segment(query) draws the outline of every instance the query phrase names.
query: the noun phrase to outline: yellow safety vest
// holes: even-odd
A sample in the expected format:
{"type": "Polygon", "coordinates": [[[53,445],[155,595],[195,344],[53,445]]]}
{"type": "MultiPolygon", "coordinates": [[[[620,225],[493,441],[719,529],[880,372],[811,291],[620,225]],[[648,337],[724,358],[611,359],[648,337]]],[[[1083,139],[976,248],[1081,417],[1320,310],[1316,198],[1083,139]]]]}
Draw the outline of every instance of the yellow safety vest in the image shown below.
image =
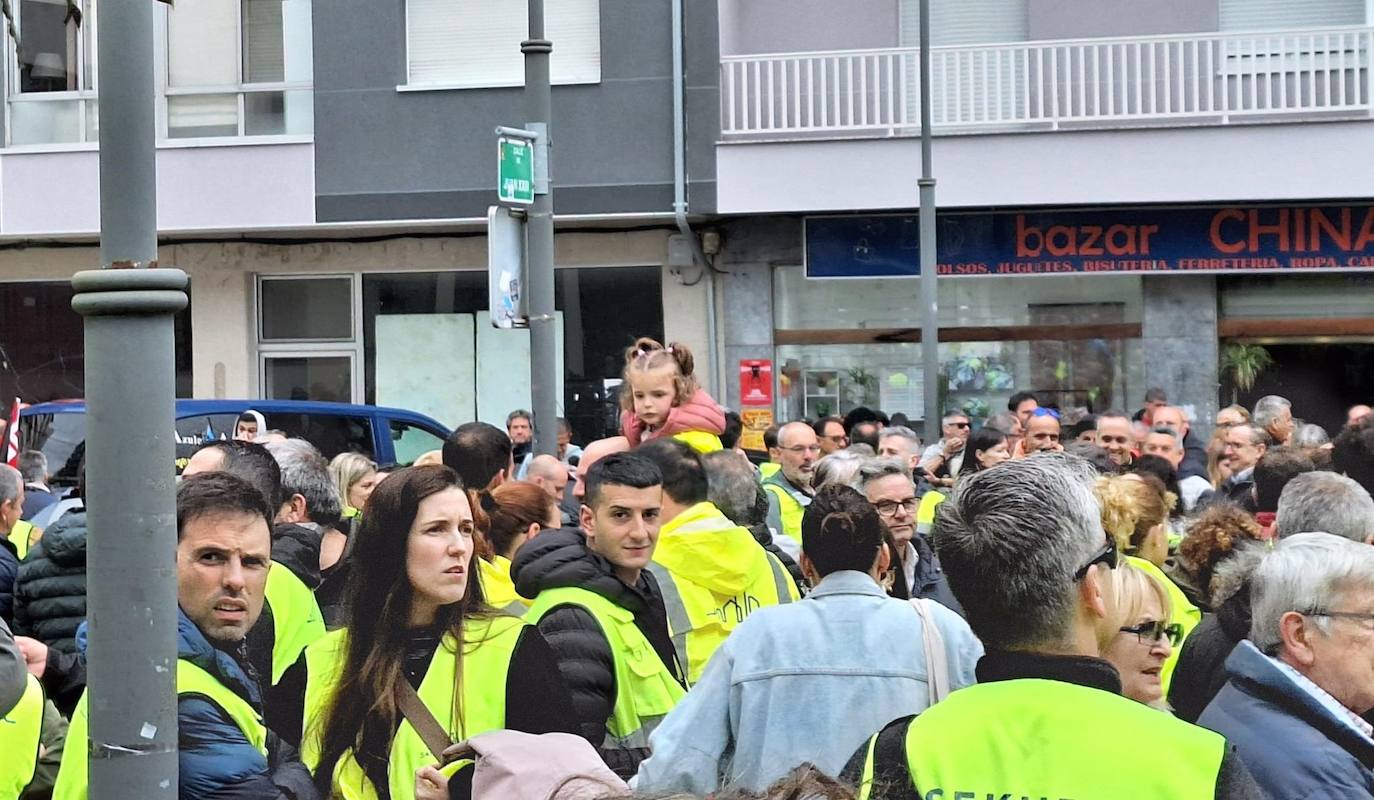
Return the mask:
{"type": "Polygon", "coordinates": [[[761,479],[766,479],[779,472],[781,468],[781,465],[775,462],[766,462],[759,465],[759,472],[761,479]]]}
{"type": "Polygon", "coordinates": [[[20,520],[12,527],[7,537],[10,542],[15,546],[18,559],[22,561],[26,556],[30,548],[39,538],[39,530],[28,521],[20,520]]]}
{"type": "Polygon", "coordinates": [[[1170,599],[1172,610],[1170,621],[1180,625],[1183,631],[1184,638],[1177,647],[1173,647],[1161,670],[1161,684],[1166,697],[1169,690],[1171,679],[1182,649],[1183,641],[1201,621],[1202,613],[1187,597],[1179,587],[1158,567],[1147,560],[1133,556],[1126,556],[1125,561],[1156,578],[1165,589],[1170,599]]]}
{"type": "Polygon", "coordinates": [[[477,558],[479,579],[487,605],[517,616],[524,616],[533,602],[520,596],[516,591],[511,574],[511,561],[503,556],[496,555],[490,560],[477,558]]]}
{"type": "MultiPolygon", "coordinates": [[[[505,728],[506,712],[506,681],[512,655],[526,622],[515,617],[501,615],[485,618],[471,618],[463,624],[462,683],[459,687],[457,643],[451,636],[444,636],[417,691],[420,699],[456,742],[484,732],[505,728]],[[461,690],[462,722],[454,718],[454,688],[461,690]]],[[[313,772],[319,767],[321,740],[347,654],[347,628],[331,632],[306,649],[308,672],[305,702],[305,727],[301,750],[302,761],[313,772]]],[[[387,775],[391,800],[413,800],[416,770],[439,762],[438,754],[432,753],[409,722],[403,719],[392,741],[387,775]]],[[[379,794],[349,750],[334,767],[332,781],[333,797],[348,800],[376,800],[379,794]]],[[[449,775],[461,767],[453,763],[443,770],[449,775]]]]}
{"type": "Polygon", "coordinates": [[[33,779],[37,766],[40,749],[45,698],[39,681],[33,675],[27,675],[27,686],[18,703],[0,719],[0,798],[17,798],[33,779]]]}
{"type": "Polygon", "coordinates": [[[669,631],[689,686],[699,679],[711,655],[754,610],[800,599],[796,585],[777,558],[762,548],[747,529],[734,524],[711,503],[697,503],[662,526],[652,562],[646,567],[655,577],[663,596],[669,631]]]}
{"type": "Polygon", "coordinates": [[[908,722],[901,748],[885,748],[882,733],[869,739],[858,799],[911,796],[934,800],[995,797],[1072,798],[1169,798],[1179,800],[1211,800],[1226,744],[1220,735],[1183,722],[1166,713],[1109,692],[1058,681],[1021,679],[975,685],[958,691],[908,722]],[[916,794],[882,791],[882,785],[908,779],[916,794]],[[1150,759],[1140,759],[1141,742],[1149,742],[1150,759]]]}
{"type": "Polygon", "coordinates": [[[274,633],[271,683],[276,686],[287,669],[297,662],[308,645],[325,635],[326,631],[322,613],[312,591],[288,568],[274,561],[268,574],[264,597],[271,610],[274,633]]]}
{"type": "Polygon", "coordinates": [[[685,443],[699,453],[703,454],[722,450],[723,446],[718,436],[706,431],[690,430],[674,435],[672,438],[685,443]]]}
{"type": "Polygon", "coordinates": [[[632,612],[591,591],[575,587],[565,587],[541,591],[525,618],[535,624],[554,608],[564,605],[578,606],[592,614],[599,624],[613,654],[616,696],[611,718],[607,722],[603,749],[648,748],[650,735],[668,713],[685,695],[685,691],[635,623],[632,612]]]}
{"type": "Polygon", "coordinates": [[[763,488],[775,498],[778,517],[773,517],[770,510],[769,524],[778,534],[790,537],[800,546],[802,539],[801,531],[805,508],[811,503],[811,498],[793,488],[787,481],[782,472],[778,470],[762,481],[763,488]]]}
{"type": "MultiPolygon", "coordinates": [[[[223,684],[209,672],[187,660],[179,659],[177,663],[176,687],[178,696],[193,695],[203,697],[218,706],[238,727],[250,744],[266,757],[267,731],[257,710],[248,702],[223,684]]],[[[53,794],[54,800],[86,800],[88,783],[88,722],[87,693],[83,693],[72,716],[53,794]]]]}
{"type": "Polygon", "coordinates": [[[928,536],[932,534],[938,506],[946,500],[946,496],[940,492],[932,490],[927,490],[921,499],[916,516],[916,530],[918,534],[928,536]]]}

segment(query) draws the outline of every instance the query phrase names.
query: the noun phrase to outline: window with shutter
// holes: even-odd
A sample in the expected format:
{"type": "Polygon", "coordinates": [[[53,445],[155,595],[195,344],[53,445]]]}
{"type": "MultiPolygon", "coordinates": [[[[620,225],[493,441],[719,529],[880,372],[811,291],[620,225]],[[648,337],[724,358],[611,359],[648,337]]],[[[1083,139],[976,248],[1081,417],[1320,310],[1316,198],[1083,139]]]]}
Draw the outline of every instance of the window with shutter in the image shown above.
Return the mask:
{"type": "Polygon", "coordinates": [[[1365,24],[1366,0],[1219,0],[1219,26],[1221,31],[1258,31],[1365,24]]]}
{"type": "MultiPolygon", "coordinates": [[[[528,34],[527,4],[510,0],[407,0],[408,87],[487,87],[524,85],[524,67],[520,44],[528,34]]],[[[546,5],[546,35],[554,44],[550,67],[553,84],[599,83],[600,79],[600,45],[599,0],[557,0],[546,5]]]]}

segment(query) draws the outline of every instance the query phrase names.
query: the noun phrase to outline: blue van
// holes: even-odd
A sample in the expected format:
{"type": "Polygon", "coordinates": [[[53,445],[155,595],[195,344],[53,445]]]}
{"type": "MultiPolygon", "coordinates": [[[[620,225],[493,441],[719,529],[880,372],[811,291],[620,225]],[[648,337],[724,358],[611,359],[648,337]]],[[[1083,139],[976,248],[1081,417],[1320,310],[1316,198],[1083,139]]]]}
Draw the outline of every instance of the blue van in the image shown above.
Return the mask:
{"type": "MultiPolygon", "coordinates": [[[[425,452],[441,448],[450,430],[425,415],[401,409],[325,402],[276,400],[208,400],[178,399],[175,404],[176,466],[178,473],[193,452],[208,441],[232,438],[238,416],[245,410],[253,409],[263,415],[269,428],[312,442],[328,460],[342,452],[359,452],[381,464],[409,464],[425,452]]],[[[86,417],[84,400],[41,403],[21,410],[20,439],[22,449],[43,451],[56,485],[74,485],[84,450],[86,417]]]]}

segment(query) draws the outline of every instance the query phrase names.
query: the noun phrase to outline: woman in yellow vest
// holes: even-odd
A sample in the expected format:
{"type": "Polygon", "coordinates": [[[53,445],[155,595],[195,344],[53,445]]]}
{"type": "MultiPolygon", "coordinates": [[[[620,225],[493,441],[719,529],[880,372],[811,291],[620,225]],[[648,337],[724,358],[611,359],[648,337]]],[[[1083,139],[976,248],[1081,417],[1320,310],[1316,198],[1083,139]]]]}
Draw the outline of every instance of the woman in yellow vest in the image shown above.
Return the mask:
{"type": "Polygon", "coordinates": [[[557,529],[562,522],[558,507],[544,489],[535,484],[520,481],[504,483],[489,491],[477,493],[479,525],[485,530],[491,550],[490,555],[483,555],[478,562],[482,590],[489,606],[520,616],[524,615],[532,601],[517,594],[511,575],[511,563],[516,553],[527,540],[545,529],[557,529]],[[484,516],[486,525],[480,525],[484,516]]]}
{"type": "MultiPolygon", "coordinates": [[[[570,697],[546,642],[531,625],[487,607],[473,569],[475,527],[470,503],[455,474],[444,466],[402,469],[376,488],[353,545],[353,587],[343,629],[328,634],[307,648],[307,680],[302,757],[324,793],[331,798],[414,800],[419,779],[429,790],[446,791],[457,765],[438,769],[441,759],[398,705],[416,697],[426,712],[417,727],[432,723],[453,743],[489,730],[507,728],[532,733],[577,730],[570,697]]],[[[456,780],[452,796],[470,796],[470,769],[456,780]]]]}
{"type": "Polygon", "coordinates": [[[1136,567],[1157,580],[1169,596],[1171,611],[1169,622],[1178,624],[1181,632],[1178,643],[1165,660],[1161,673],[1163,690],[1167,694],[1183,640],[1201,621],[1201,612],[1165,574],[1160,567],[1168,556],[1167,520],[1176,499],[1154,475],[1131,474],[1099,478],[1096,485],[1096,495],[1101,507],[1101,517],[1104,530],[1114,538],[1125,557],[1123,561],[1136,567]]]}
{"type": "Polygon", "coordinates": [[[377,464],[362,454],[349,452],[339,454],[330,462],[329,471],[338,490],[342,511],[341,518],[337,530],[326,529],[321,542],[320,566],[322,570],[330,570],[340,559],[346,550],[347,538],[356,532],[361,519],[362,510],[371,494],[384,475],[377,470],[377,464]]]}

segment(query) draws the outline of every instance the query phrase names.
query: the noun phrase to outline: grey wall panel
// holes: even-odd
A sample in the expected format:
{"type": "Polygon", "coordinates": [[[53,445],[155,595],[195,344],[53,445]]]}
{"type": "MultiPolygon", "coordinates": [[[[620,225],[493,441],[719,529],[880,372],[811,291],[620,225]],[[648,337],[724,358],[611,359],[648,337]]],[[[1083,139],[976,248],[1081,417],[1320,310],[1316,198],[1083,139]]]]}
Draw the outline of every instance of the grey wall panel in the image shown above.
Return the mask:
{"type": "MultiPolygon", "coordinates": [[[[316,206],[320,221],[480,216],[495,199],[495,126],[523,124],[522,88],[397,92],[405,74],[405,0],[331,0],[327,13],[318,8],[315,17],[316,206]]],[[[666,0],[601,0],[602,79],[598,84],[554,86],[553,159],[556,207],[560,213],[615,213],[671,211],[672,183],[671,7],[666,0]]],[[[688,84],[694,87],[689,102],[699,114],[689,123],[690,178],[714,181],[714,145],[718,132],[718,44],[714,2],[688,2],[688,84]]]]}
{"type": "Polygon", "coordinates": [[[722,55],[894,47],[899,45],[900,0],[731,0],[719,0],[722,55]]]}
{"type": "Polygon", "coordinates": [[[1153,0],[1147,3],[1136,0],[1029,0],[1030,39],[1042,40],[1166,34],[1177,33],[1210,32],[1218,30],[1218,0],[1153,0]]]}

